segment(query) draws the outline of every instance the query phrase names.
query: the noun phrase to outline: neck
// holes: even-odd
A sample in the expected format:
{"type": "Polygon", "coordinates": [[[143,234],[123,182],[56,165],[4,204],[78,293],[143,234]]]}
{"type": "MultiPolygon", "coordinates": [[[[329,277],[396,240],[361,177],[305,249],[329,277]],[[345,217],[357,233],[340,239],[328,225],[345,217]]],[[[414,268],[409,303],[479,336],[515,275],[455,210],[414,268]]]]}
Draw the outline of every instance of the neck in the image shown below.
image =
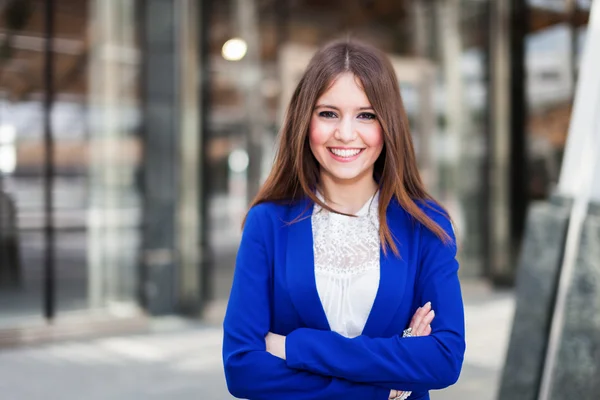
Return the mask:
{"type": "Polygon", "coordinates": [[[378,188],[378,186],[371,174],[360,179],[350,181],[342,180],[338,180],[328,175],[322,173],[319,186],[319,189],[325,198],[326,202],[334,209],[339,212],[349,214],[354,214],[359,211],[366,202],[374,195],[378,188]]]}

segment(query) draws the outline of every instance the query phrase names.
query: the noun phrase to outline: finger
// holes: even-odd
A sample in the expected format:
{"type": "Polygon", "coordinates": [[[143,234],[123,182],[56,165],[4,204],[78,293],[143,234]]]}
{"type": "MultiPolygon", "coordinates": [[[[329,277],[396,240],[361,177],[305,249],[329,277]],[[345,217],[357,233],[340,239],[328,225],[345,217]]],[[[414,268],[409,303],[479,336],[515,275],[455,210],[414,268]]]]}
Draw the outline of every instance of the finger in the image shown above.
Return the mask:
{"type": "Polygon", "coordinates": [[[265,343],[266,351],[270,353],[271,351],[271,340],[270,333],[268,333],[265,337],[265,343]]]}
{"type": "Polygon", "coordinates": [[[423,307],[419,307],[415,312],[413,315],[413,316],[409,325],[409,327],[414,327],[415,321],[422,308],[423,307]]]}
{"type": "Polygon", "coordinates": [[[420,336],[424,331],[426,327],[430,325],[433,320],[435,316],[435,314],[434,310],[431,310],[423,319],[420,324],[417,328],[416,330],[417,332],[417,336],[420,336]]]}
{"type": "Polygon", "coordinates": [[[435,317],[435,312],[436,311],[432,310],[427,313],[427,314],[421,321],[421,326],[420,324],[417,328],[417,335],[418,335],[422,334],[425,330],[431,323],[435,317]]]}
{"type": "Polygon", "coordinates": [[[413,329],[416,328],[431,309],[431,305],[429,302],[424,305],[417,310],[419,311],[415,313],[413,329]]]}
{"type": "Polygon", "coordinates": [[[413,333],[416,333],[422,322],[422,321],[430,310],[430,305],[431,304],[427,303],[417,311],[415,314],[413,323],[411,326],[413,333]]]}
{"type": "Polygon", "coordinates": [[[420,327],[421,322],[429,312],[431,309],[431,302],[427,302],[421,309],[416,312],[414,317],[414,321],[411,325],[412,330],[415,331],[420,327]]]}
{"type": "Polygon", "coordinates": [[[432,330],[431,325],[428,325],[425,330],[423,334],[421,335],[424,336],[429,336],[431,334],[432,330]]]}

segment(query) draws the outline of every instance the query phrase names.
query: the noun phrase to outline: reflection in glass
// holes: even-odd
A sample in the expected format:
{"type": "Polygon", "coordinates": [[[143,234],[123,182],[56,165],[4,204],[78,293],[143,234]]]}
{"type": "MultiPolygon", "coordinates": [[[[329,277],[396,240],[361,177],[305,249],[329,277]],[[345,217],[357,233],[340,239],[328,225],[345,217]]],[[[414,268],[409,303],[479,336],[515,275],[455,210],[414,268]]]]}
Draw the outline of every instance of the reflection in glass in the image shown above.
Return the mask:
{"type": "Polygon", "coordinates": [[[526,62],[527,84],[526,96],[528,108],[527,135],[529,180],[528,187],[530,199],[546,199],[551,195],[558,181],[572,110],[572,103],[589,16],[590,1],[578,1],[572,2],[562,1],[563,7],[550,7],[546,4],[531,3],[530,15],[533,23],[530,31],[526,38],[526,62]],[[552,18],[548,18],[549,11],[553,13],[552,18]],[[568,8],[569,3],[574,9],[568,8]]]}
{"type": "MultiPolygon", "coordinates": [[[[56,301],[57,318],[68,311],[109,308],[116,304],[130,309],[136,303],[137,281],[137,259],[140,219],[140,202],[137,182],[141,145],[137,132],[139,124],[138,87],[139,53],[136,41],[135,1],[79,1],[55,0],[54,70],[53,83],[55,91],[51,117],[55,145],[53,186],[56,301]]],[[[44,176],[43,108],[41,102],[44,96],[45,82],[41,80],[44,63],[44,3],[37,0],[7,1],[0,20],[0,75],[0,247],[0,326],[14,325],[15,318],[40,316],[44,302],[42,284],[45,261],[44,206],[43,190],[46,184],[44,176]]]]}
{"type": "Polygon", "coordinates": [[[16,325],[24,318],[40,318],[42,313],[42,290],[44,257],[43,212],[43,155],[42,106],[43,88],[36,77],[41,76],[42,61],[43,27],[36,19],[43,11],[43,4],[25,0],[6,2],[0,15],[0,100],[0,327],[16,325]]]}
{"type": "Polygon", "coordinates": [[[93,308],[108,307],[117,309],[135,304],[137,284],[137,252],[139,244],[140,202],[137,178],[139,171],[141,152],[141,143],[137,133],[140,120],[138,93],[139,52],[135,34],[135,0],[108,2],[100,0],[90,0],[88,4],[89,10],[89,66],[82,78],[87,80],[87,92],[81,100],[87,106],[88,136],[86,143],[90,154],[87,165],[88,191],[86,218],[88,231],[87,248],[87,305],[93,308]]]}

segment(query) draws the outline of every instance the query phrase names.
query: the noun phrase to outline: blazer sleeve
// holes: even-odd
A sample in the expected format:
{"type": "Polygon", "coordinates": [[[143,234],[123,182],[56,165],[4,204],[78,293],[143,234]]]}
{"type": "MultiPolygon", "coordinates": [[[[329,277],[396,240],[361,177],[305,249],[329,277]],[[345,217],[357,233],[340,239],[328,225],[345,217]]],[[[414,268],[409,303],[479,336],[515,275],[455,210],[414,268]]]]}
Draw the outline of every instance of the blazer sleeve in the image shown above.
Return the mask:
{"type": "Polygon", "coordinates": [[[265,218],[264,212],[259,205],[249,212],[238,253],[232,288],[224,322],[223,358],[226,381],[230,393],[235,397],[255,400],[266,399],[299,399],[322,400],[336,398],[347,398],[383,400],[388,398],[390,390],[378,386],[354,383],[344,379],[336,378],[290,368],[286,365],[285,361],[272,355],[266,351],[265,337],[270,330],[271,310],[270,302],[271,272],[269,256],[266,250],[265,231],[261,225],[265,218]]]}
{"type": "Polygon", "coordinates": [[[465,349],[464,309],[458,275],[458,264],[455,258],[456,254],[455,236],[449,219],[440,213],[432,212],[430,216],[448,233],[452,240],[451,244],[445,244],[430,231],[421,225],[420,273],[416,283],[415,299],[419,305],[431,301],[436,314],[432,326],[432,333],[426,337],[413,337],[403,338],[399,335],[387,338],[371,338],[363,335],[352,339],[346,338],[334,332],[303,328],[296,330],[286,337],[286,364],[293,368],[360,382],[392,387],[407,391],[423,391],[443,388],[454,384],[458,379],[462,366],[465,349]]]}

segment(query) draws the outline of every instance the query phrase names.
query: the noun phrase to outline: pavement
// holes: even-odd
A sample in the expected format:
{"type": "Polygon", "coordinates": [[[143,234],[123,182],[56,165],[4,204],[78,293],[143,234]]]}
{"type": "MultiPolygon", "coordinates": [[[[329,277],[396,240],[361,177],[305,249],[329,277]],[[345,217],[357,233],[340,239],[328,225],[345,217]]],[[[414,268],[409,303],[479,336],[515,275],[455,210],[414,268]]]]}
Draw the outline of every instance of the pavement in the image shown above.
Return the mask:
{"type": "MultiPolygon", "coordinates": [[[[195,399],[218,400],[233,399],[226,390],[221,361],[221,329],[173,317],[154,320],[151,332],[143,334],[64,342],[0,351],[0,400],[73,400],[77,399],[96,400],[105,399],[118,400],[149,399],[180,400],[195,399]]],[[[514,294],[510,291],[496,292],[480,282],[463,282],[467,327],[467,352],[462,374],[457,384],[444,390],[430,392],[433,400],[467,399],[488,400],[495,399],[507,347],[514,309],[514,294]]]]}

